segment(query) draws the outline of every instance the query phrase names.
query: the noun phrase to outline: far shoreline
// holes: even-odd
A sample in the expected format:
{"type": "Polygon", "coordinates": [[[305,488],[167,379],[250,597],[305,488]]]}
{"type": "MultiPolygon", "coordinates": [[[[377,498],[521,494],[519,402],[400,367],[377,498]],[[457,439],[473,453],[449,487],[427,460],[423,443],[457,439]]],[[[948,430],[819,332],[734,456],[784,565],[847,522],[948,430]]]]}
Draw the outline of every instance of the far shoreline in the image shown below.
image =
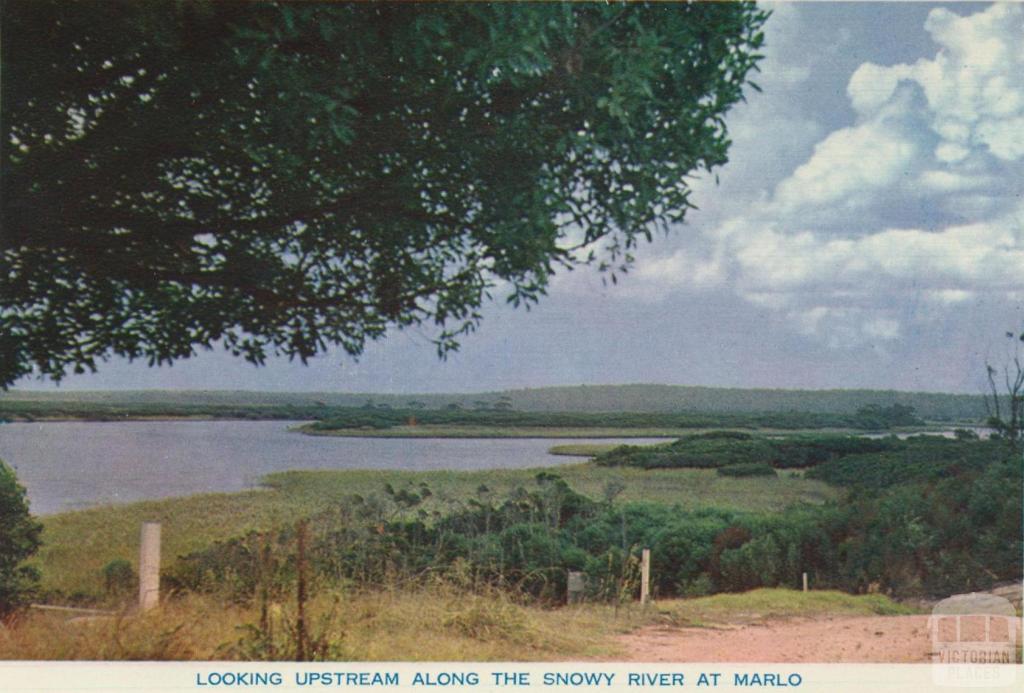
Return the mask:
{"type": "Polygon", "coordinates": [[[398,426],[383,429],[359,428],[315,429],[310,422],[288,428],[291,431],[317,437],[419,439],[589,439],[646,438],[675,439],[689,435],[705,433],[712,431],[734,430],[759,435],[787,435],[828,434],[861,436],[910,435],[921,433],[939,433],[952,430],[959,426],[932,424],[916,427],[902,427],[885,430],[868,430],[835,427],[823,428],[761,428],[724,425],[711,427],[706,426],[687,428],[546,427],[526,426],[519,427],[455,426],[434,425],[398,426]]]}
{"type": "Polygon", "coordinates": [[[722,430],[734,430],[759,435],[829,434],[863,436],[908,435],[949,431],[962,428],[979,429],[978,423],[958,422],[929,422],[923,426],[894,428],[886,430],[867,430],[841,427],[775,428],[731,425],[676,428],[652,427],[551,427],[535,426],[405,425],[378,429],[367,427],[357,428],[313,429],[316,419],[271,416],[259,417],[197,414],[191,415],[61,416],[10,416],[0,420],[0,424],[67,423],[176,423],[205,422],[254,423],[282,422],[288,424],[287,431],[317,437],[403,439],[558,439],[676,439],[684,436],[722,430]]]}

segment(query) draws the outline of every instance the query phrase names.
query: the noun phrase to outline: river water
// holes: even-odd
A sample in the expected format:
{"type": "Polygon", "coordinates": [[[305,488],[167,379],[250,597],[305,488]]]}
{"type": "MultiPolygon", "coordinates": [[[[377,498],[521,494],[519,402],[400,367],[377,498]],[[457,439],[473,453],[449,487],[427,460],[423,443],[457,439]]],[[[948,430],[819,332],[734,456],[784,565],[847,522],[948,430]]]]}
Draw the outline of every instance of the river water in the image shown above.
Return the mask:
{"type": "Polygon", "coordinates": [[[519,439],[449,439],[313,437],[286,430],[299,422],[273,421],[137,421],[133,422],[57,422],[0,424],[0,458],[15,468],[20,482],[27,488],[33,514],[48,514],[108,503],[118,503],[210,492],[230,492],[258,486],[261,477],[270,472],[300,469],[339,469],[464,470],[535,467],[580,462],[579,458],[549,455],[550,446],[566,443],[645,443],[654,439],[611,440],[519,439]]]}

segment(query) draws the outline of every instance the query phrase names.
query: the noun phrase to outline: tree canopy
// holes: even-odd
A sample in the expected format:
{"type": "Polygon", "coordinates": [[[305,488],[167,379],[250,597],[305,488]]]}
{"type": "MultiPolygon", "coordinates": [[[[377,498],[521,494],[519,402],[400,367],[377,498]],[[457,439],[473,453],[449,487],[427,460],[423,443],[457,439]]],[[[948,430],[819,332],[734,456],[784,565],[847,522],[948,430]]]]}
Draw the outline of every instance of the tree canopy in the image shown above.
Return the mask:
{"type": "Polygon", "coordinates": [[[53,377],[94,368],[113,354],[165,364],[219,344],[257,364],[273,353],[304,360],[336,344],[354,356],[389,329],[427,324],[442,355],[479,324],[481,307],[498,285],[516,305],[538,300],[555,270],[590,263],[614,276],[628,267],[635,244],[682,220],[692,204],[687,177],[726,163],[729,142],[723,116],[740,98],[756,65],[766,14],[750,3],[621,4],[591,3],[353,4],[6,0],[2,36],[3,165],[0,294],[0,386],[32,373],[53,377]]]}

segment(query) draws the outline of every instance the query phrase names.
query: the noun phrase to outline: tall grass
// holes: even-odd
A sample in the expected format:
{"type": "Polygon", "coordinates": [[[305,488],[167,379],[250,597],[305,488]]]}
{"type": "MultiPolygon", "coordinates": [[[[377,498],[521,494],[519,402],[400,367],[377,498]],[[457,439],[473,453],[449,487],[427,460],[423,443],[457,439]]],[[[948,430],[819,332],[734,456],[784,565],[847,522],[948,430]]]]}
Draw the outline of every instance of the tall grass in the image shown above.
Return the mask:
{"type": "MultiPolygon", "coordinates": [[[[349,594],[335,590],[321,591],[305,605],[311,641],[318,644],[317,659],[352,660],[474,661],[571,659],[614,656],[617,650],[608,635],[640,625],[646,618],[641,610],[614,610],[601,606],[555,610],[525,606],[500,593],[475,594],[440,585],[417,589],[377,591],[349,594]]],[[[197,660],[294,660],[291,638],[296,616],[293,604],[274,604],[270,610],[270,638],[261,638],[256,633],[260,617],[258,605],[243,607],[210,595],[190,595],[169,601],[149,614],[125,614],[117,617],[68,620],[48,614],[33,613],[0,635],[0,659],[197,660]]]]}

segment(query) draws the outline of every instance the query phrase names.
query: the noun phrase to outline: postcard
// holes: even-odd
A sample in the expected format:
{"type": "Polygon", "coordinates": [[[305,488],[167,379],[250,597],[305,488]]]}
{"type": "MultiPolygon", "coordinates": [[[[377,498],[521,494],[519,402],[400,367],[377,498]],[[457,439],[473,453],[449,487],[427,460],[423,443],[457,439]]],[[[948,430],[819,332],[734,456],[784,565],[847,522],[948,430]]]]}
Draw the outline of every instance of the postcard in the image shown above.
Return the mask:
{"type": "Polygon", "coordinates": [[[1016,3],[614,2],[459,3],[6,0],[1,4],[0,399],[0,691],[418,689],[538,691],[688,689],[898,690],[1009,689],[1020,683],[1024,483],[1024,5],[1016,3]]]}

